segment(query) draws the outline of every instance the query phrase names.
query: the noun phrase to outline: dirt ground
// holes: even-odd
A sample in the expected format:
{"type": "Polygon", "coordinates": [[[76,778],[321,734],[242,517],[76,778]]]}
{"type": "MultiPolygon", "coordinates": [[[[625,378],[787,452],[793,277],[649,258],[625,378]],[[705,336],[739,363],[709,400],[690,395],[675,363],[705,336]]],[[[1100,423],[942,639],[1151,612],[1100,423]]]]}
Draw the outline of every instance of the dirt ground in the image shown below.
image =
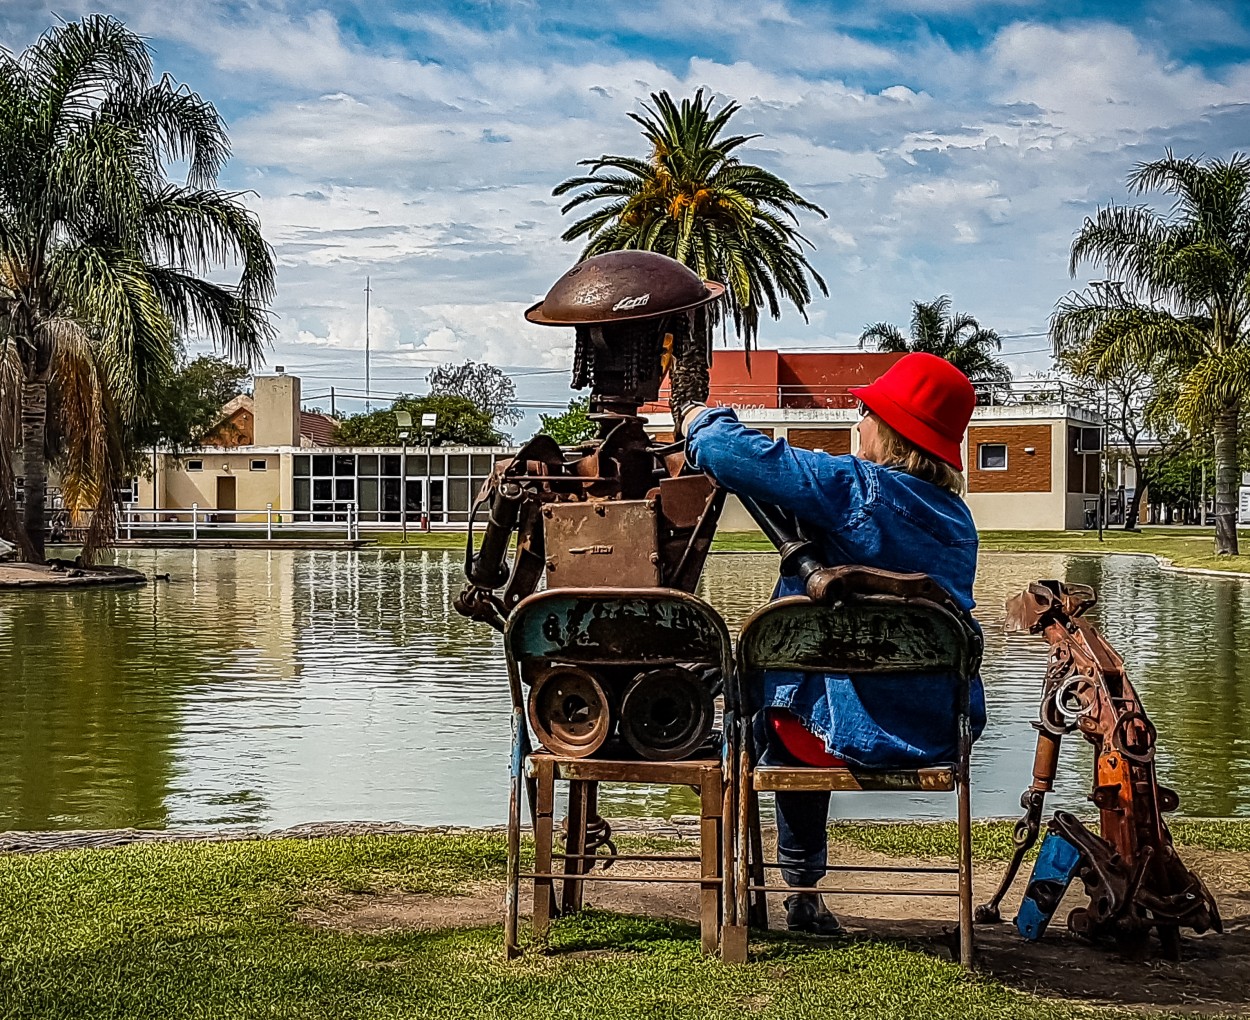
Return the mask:
{"type": "MultiPolygon", "coordinates": [[[[977,927],[978,966],[982,971],[1022,991],[1045,996],[1146,1009],[1250,1016],[1250,855],[1186,850],[1182,855],[1213,891],[1224,919],[1224,934],[1186,935],[1179,964],[1155,959],[1142,964],[1124,959],[1112,948],[1094,947],[1067,934],[1062,918],[1083,900],[1079,888],[1071,890],[1042,941],[1025,943],[1010,923],[977,927]]],[[[392,892],[345,895],[304,905],[297,917],[309,925],[362,933],[497,924],[503,919],[503,884],[483,884],[455,897],[392,892]]],[[[850,894],[826,897],[853,938],[891,938],[949,960],[954,945],[956,903],[953,897],[877,897],[850,894]]],[[[586,905],[611,911],[697,921],[696,890],[691,886],[619,883],[586,886],[586,905]]],[[[831,876],[828,885],[854,885],[858,888],[931,888],[952,876],[866,875],[831,876]]],[[[887,857],[859,850],[833,847],[834,863],[861,865],[941,864],[887,857]]],[[[975,867],[976,903],[988,899],[1004,871],[1003,865],[982,865],[975,867]]],[[[1027,878],[1027,868],[1005,901],[1002,915],[1010,922],[1027,878]]],[[[612,875],[655,873],[656,865],[622,862],[612,866],[612,875]]],[[[769,896],[770,928],[785,927],[781,896],[769,896]]],[[[529,905],[522,885],[522,910],[529,905]]]]}

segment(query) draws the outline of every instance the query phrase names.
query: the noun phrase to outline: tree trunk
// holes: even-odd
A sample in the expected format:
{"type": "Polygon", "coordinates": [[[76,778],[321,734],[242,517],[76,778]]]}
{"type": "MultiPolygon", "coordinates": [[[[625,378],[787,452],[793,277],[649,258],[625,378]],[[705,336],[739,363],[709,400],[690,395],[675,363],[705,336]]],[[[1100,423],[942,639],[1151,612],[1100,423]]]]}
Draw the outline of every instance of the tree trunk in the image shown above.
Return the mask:
{"type": "Polygon", "coordinates": [[[1240,477],[1238,458],[1238,437],[1239,403],[1235,402],[1229,405],[1217,416],[1214,427],[1215,493],[1215,534],[1217,555],[1238,555],[1238,539],[1236,525],[1238,496],[1240,477]]]}
{"type": "Polygon", "coordinates": [[[1147,479],[1143,470],[1139,468],[1135,471],[1136,481],[1133,497],[1125,513],[1123,529],[1127,531],[1133,531],[1138,530],[1138,517],[1142,501],[1147,488],[1147,479]]]}
{"type": "Polygon", "coordinates": [[[45,562],[46,499],[47,479],[46,440],[47,376],[42,374],[23,381],[21,418],[22,459],[24,506],[22,523],[29,545],[28,559],[37,563],[45,562]]]}

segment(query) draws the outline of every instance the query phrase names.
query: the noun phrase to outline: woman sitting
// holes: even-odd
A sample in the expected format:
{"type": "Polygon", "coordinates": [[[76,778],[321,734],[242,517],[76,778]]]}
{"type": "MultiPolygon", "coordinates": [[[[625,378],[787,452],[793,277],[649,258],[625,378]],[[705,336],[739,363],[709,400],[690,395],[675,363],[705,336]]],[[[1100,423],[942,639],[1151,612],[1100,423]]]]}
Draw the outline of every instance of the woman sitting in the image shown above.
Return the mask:
{"type": "MultiPolygon", "coordinates": [[[[972,609],[978,538],[963,492],[961,443],[976,402],[970,381],[948,361],[925,353],[906,355],[871,385],[851,390],[860,402],[857,455],[835,456],[796,448],[743,426],[732,410],[694,405],[678,409],[690,461],[731,491],[793,512],[828,566],[856,564],[897,572],[929,574],[966,612],[972,609]]],[[[866,768],[914,767],[956,757],[955,677],[934,677],[931,683],[884,673],[861,679],[848,675],[771,672],[765,675],[756,732],[764,737],[766,764],[849,765],[866,768]]],[[[823,876],[827,857],[828,792],[777,792],[778,859],[787,886],[815,886],[823,876]]],[[[788,928],[818,934],[836,934],[841,927],[816,893],[801,893],[786,898],[788,928]]],[[[979,735],[985,723],[984,691],[978,678],[971,688],[973,735],[979,735]]],[[[773,597],[803,593],[799,577],[782,575],[773,597]]]]}

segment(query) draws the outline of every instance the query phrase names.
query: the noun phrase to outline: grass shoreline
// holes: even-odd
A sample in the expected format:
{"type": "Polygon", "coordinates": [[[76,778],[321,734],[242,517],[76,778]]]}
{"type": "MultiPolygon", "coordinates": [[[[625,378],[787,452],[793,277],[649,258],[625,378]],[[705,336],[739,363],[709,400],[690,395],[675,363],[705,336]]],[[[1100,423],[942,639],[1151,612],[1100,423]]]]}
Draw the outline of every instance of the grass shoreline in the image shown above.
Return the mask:
{"type": "MultiPolygon", "coordinates": [[[[1247,555],[1236,557],[1219,557],[1215,555],[1212,529],[1160,527],[1130,533],[1117,528],[1104,530],[1102,542],[1094,531],[1009,531],[993,530],[979,532],[983,551],[1023,553],[1072,553],[1092,555],[1125,554],[1154,556],[1162,568],[1233,576],[1250,575],[1250,547],[1247,555]]],[[[712,553],[774,553],[773,545],[760,532],[720,532],[713,542],[712,553]]],[[[464,532],[437,531],[428,533],[409,533],[407,549],[464,550],[464,532]]],[[[376,535],[378,547],[405,548],[399,533],[382,532],[376,535]]],[[[1241,540],[1250,544],[1250,532],[1242,529],[1241,540]]]]}
{"type": "MultiPolygon", "coordinates": [[[[549,945],[509,964],[501,958],[501,923],[444,928],[386,927],[358,930],[311,925],[303,916],[312,909],[404,896],[445,896],[503,878],[505,850],[501,833],[360,836],[155,845],[0,856],[0,1016],[55,1018],[191,1017],[500,1018],[563,1020],[769,1017],[970,1018],[1156,1017],[1160,1015],[1032,994],[986,976],[967,977],[954,965],[899,939],[860,939],[831,944],[765,937],[753,941],[753,962],[733,968],[700,955],[694,928],[679,922],[595,912],[557,920],[549,945]]],[[[953,847],[953,824],[834,825],[834,839],[897,855],[945,853],[953,847]]],[[[1178,838],[1250,853],[1250,821],[1178,825],[1178,838]]],[[[1010,849],[1010,822],[978,826],[978,859],[999,861],[1010,849]]],[[[664,841],[622,837],[622,853],[663,847],[664,841]]]]}

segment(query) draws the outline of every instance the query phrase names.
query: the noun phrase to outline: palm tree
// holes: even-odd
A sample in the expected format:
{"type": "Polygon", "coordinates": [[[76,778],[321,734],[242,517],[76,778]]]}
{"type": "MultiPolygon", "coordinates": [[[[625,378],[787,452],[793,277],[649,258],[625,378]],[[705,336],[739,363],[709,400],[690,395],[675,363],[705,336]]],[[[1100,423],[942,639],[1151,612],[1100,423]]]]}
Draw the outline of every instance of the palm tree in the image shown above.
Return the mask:
{"type": "Polygon", "coordinates": [[[1174,196],[1167,215],[1146,207],[1108,206],[1086,221],[1072,245],[1070,267],[1073,276],[1083,261],[1102,266],[1115,280],[1089,293],[1072,295],[1061,302],[1052,321],[1051,332],[1057,353],[1080,348],[1091,372],[1101,378],[1129,369],[1178,377],[1175,417],[1195,435],[1211,433],[1214,444],[1216,553],[1237,555],[1236,513],[1239,476],[1238,454],[1239,418],[1250,389],[1250,156],[1235,154],[1227,160],[1179,159],[1169,149],[1161,160],[1138,164],[1128,177],[1128,186],[1138,194],[1157,191],[1174,196]]]}
{"type": "Polygon", "coordinates": [[[60,468],[66,504],[72,511],[94,509],[89,547],[106,536],[126,431],[142,416],[149,386],[170,371],[182,336],[210,338],[226,355],[249,365],[258,362],[273,333],[265,311],[275,283],[272,254],[238,195],[213,189],[229,152],[224,126],[212,105],[166,76],[153,83],[150,53],[141,39],[111,17],[95,15],[53,27],[19,56],[0,51],[0,390],[0,526],[14,535],[26,558],[42,561],[49,462],[60,468]],[[241,268],[233,285],[210,282],[203,275],[233,262],[241,268]],[[25,502],[22,520],[17,521],[13,482],[20,467],[25,502]],[[166,168],[171,161],[186,165],[185,182],[170,181],[166,168]]]}
{"type": "Polygon", "coordinates": [[[943,295],[930,302],[914,301],[909,337],[905,337],[896,326],[883,322],[866,326],[859,338],[860,346],[871,343],[878,350],[891,353],[925,352],[939,356],[955,365],[974,383],[1009,383],[1013,377],[1010,369],[993,355],[1001,349],[1001,337],[993,330],[982,328],[974,317],[966,313],[950,313],[950,296],[943,295]]]}
{"type": "Polygon", "coordinates": [[[740,105],[730,102],[714,113],[714,100],[701,90],[678,105],[665,90],[654,94],[642,114],[631,113],[651,149],[647,159],[611,155],[580,161],[590,172],[564,181],[552,191],[556,196],[579,191],[561,210],[564,214],[590,203],[605,203],[570,226],[561,237],[567,242],[586,237],[582,258],[626,248],[660,252],[681,261],[704,278],[726,284],[726,299],[736,330],[750,349],[757,334],[761,306],[775,319],[780,318],[783,297],[803,314],[812,297],[809,277],[826,296],[827,286],[802,251],[812,245],[798,230],[797,209],[827,215],[798,194],[781,178],[755,165],[740,162],[734,151],[757,136],[721,135],[740,105]]]}

